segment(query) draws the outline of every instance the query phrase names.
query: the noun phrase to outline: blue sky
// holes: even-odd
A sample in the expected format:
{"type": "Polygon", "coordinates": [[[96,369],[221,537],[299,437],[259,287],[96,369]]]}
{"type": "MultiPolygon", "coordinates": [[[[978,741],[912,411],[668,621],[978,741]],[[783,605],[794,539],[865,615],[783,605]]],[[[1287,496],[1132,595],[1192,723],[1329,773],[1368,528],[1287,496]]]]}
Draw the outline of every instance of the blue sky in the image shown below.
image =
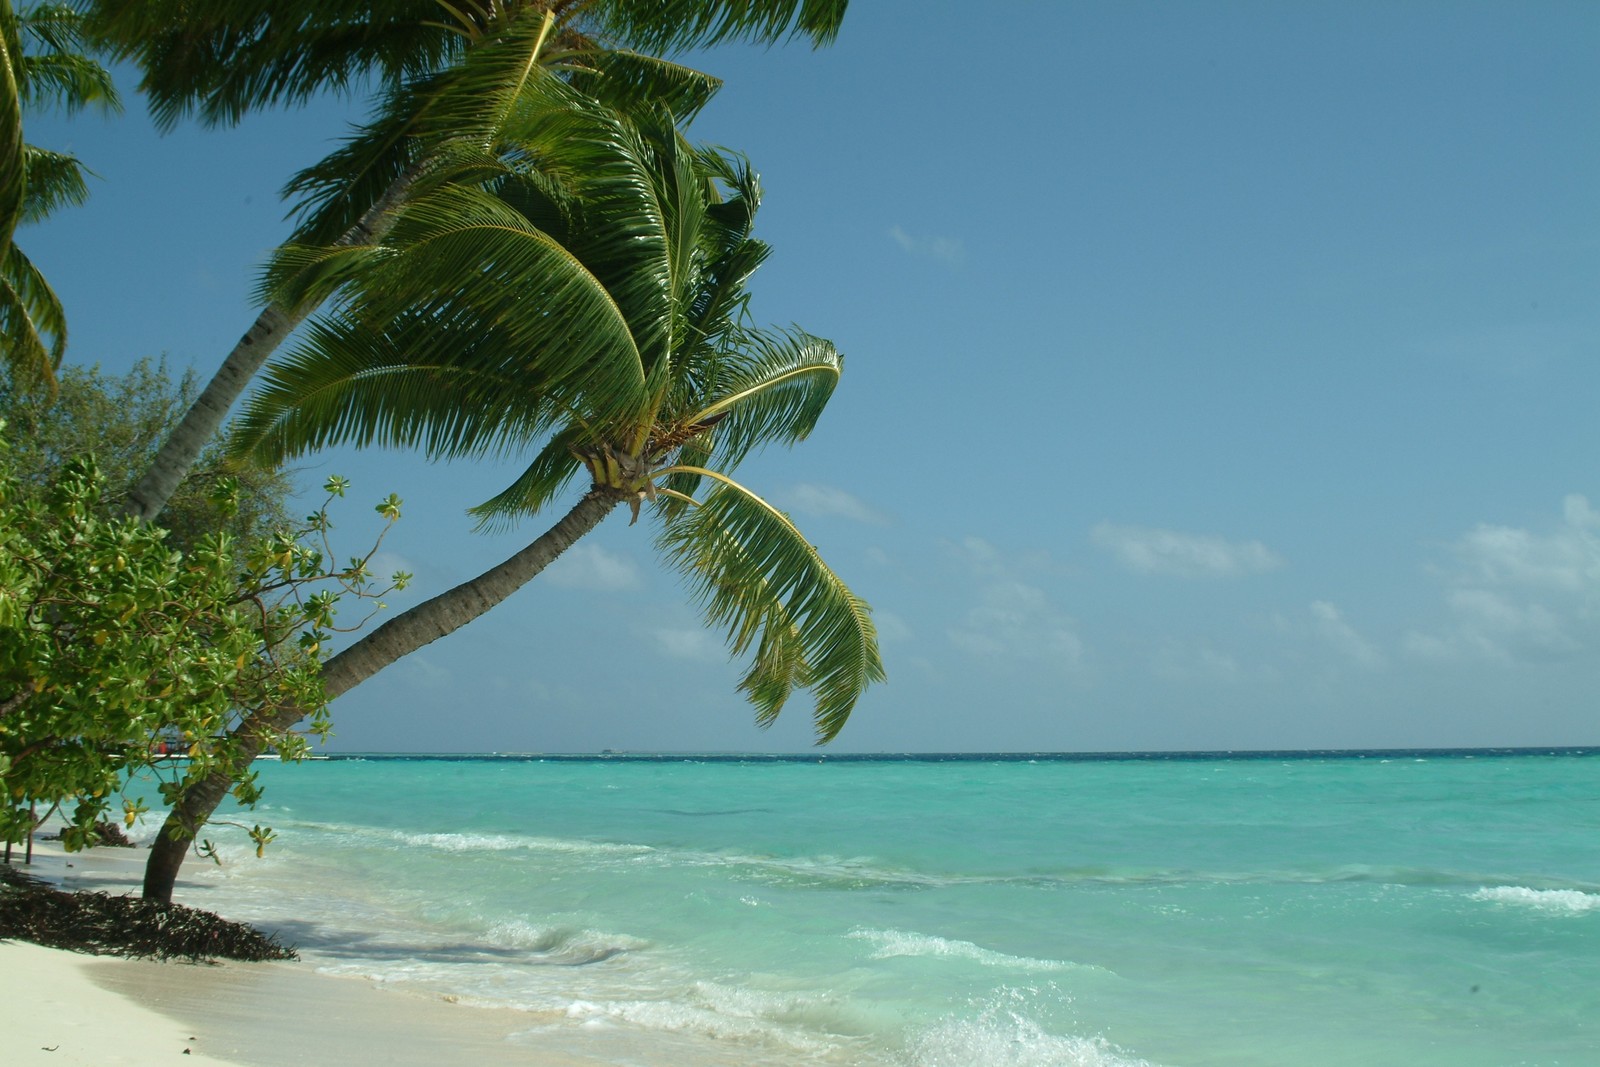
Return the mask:
{"type": "MultiPolygon", "coordinates": [[[[865,752],[1600,744],[1600,63],[1600,9],[1589,3],[858,3],[832,49],[722,47],[694,60],[727,84],[691,132],[749,155],[768,192],[757,228],[775,253],[754,281],[756,317],[831,337],[848,359],[841,387],[812,440],[747,463],[743,480],[789,510],[844,578],[876,607],[890,683],[870,690],[834,747],[865,752]]],[[[388,670],[334,705],[340,749],[793,750],[810,745],[809,705],[798,696],[771,731],[756,730],[716,634],[705,632],[673,575],[655,566],[648,531],[617,516],[496,612],[388,670]]],[[[32,119],[30,140],[76,153],[100,175],[90,203],[18,235],[67,303],[72,360],[119,370],[146,354],[209,373],[250,321],[254,272],[286,230],[276,189],[361,114],[359,100],[249,117],[237,130],[153,132],[127,77],[121,118],[32,119]]],[[[485,464],[429,467],[407,454],[336,452],[307,459],[305,484],[342,472],[357,483],[342,531],[354,552],[370,531],[363,501],[397,491],[408,508],[384,549],[419,578],[394,611],[482,571],[539,533],[538,521],[493,538],[473,533],[463,510],[501,488],[508,472],[485,464]]]]}

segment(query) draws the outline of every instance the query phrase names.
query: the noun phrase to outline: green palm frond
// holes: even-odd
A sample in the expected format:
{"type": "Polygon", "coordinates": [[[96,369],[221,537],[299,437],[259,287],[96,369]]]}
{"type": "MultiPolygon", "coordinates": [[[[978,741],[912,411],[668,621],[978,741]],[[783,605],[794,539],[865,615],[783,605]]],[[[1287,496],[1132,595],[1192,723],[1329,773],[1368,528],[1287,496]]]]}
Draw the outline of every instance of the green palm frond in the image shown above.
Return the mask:
{"type": "Polygon", "coordinates": [[[665,107],[679,124],[689,122],[706,106],[722,85],[721,79],[681,64],[623,49],[588,49],[562,57],[559,69],[573,87],[607,106],[626,113],[637,113],[649,108],[665,107]]]}
{"type": "Polygon", "coordinates": [[[66,342],[66,322],[59,299],[44,278],[15,244],[10,244],[0,260],[0,348],[12,374],[25,388],[42,385],[54,392],[54,370],[60,365],[66,342]]]}
{"type": "Polygon", "coordinates": [[[26,191],[26,171],[18,68],[22,58],[21,45],[9,0],[0,0],[0,251],[9,246],[16,227],[22,221],[26,191]]]}
{"type": "Polygon", "coordinates": [[[673,344],[676,309],[671,302],[676,280],[671,210],[674,201],[664,193],[659,175],[663,154],[675,151],[683,140],[667,118],[642,126],[617,116],[594,128],[595,166],[578,189],[582,214],[574,223],[568,245],[608,288],[630,324],[648,375],[668,362],[673,344]]]}
{"type": "Polygon", "coordinates": [[[89,5],[92,31],[117,58],[135,61],[144,75],[140,83],[158,125],[169,129],[185,116],[196,113],[206,124],[232,124],[252,109],[301,104],[322,93],[346,91],[375,76],[389,85],[421,76],[446,64],[467,48],[468,40],[441,23],[445,13],[436,0],[235,0],[198,4],[188,0],[93,0],[89,5]]]}
{"type": "Polygon", "coordinates": [[[97,62],[84,55],[57,54],[29,56],[25,62],[26,76],[23,82],[23,100],[26,105],[34,107],[57,106],[70,113],[92,106],[107,112],[120,110],[120,99],[109,72],[97,62]]]}
{"type": "Polygon", "coordinates": [[[476,517],[478,530],[497,531],[507,529],[519,519],[538,511],[557,497],[573,478],[585,468],[572,451],[581,443],[586,435],[580,427],[571,426],[552,436],[513,483],[491,499],[469,509],[469,513],[476,517]]]}
{"type": "Polygon", "coordinates": [[[414,116],[394,99],[388,99],[377,110],[376,117],[354,131],[340,146],[317,163],[294,174],[280,192],[291,203],[290,216],[296,223],[290,241],[308,244],[330,244],[352,228],[368,209],[403,175],[419,165],[422,147],[410,134],[414,116]]]}
{"type": "Polygon", "coordinates": [[[666,152],[657,172],[663,185],[662,196],[670,202],[668,214],[673,285],[669,295],[675,313],[673,336],[676,347],[688,347],[690,340],[690,314],[697,296],[703,289],[708,265],[704,243],[708,210],[716,202],[717,192],[714,182],[706,176],[698,155],[683,139],[681,133],[673,129],[661,133],[672,138],[671,148],[666,152]]]}
{"type": "Polygon", "coordinates": [[[85,17],[71,6],[64,4],[44,4],[28,8],[18,21],[19,34],[23,41],[23,58],[18,80],[22,103],[30,107],[57,106],[70,114],[91,106],[107,112],[120,110],[120,99],[109,71],[87,55],[91,47],[85,35],[85,17]]]}
{"type": "Polygon", "coordinates": [[[714,429],[718,467],[730,471],[754,449],[769,442],[791,444],[805,439],[815,427],[842,373],[843,358],[830,342],[796,329],[788,333],[741,331],[736,343],[717,362],[719,374],[710,395],[713,399],[685,421],[700,424],[726,412],[727,416],[714,429]]]}
{"type": "MultiPolygon", "coordinates": [[[[408,340],[408,349],[420,362],[447,362],[472,332],[494,336],[507,356],[525,364],[526,388],[589,396],[591,410],[625,418],[642,404],[645,372],[635,311],[623,305],[631,289],[604,281],[584,259],[483,191],[465,187],[447,187],[409,206],[395,227],[381,269],[369,271],[348,303],[349,313],[376,326],[403,314],[414,314],[438,326],[408,340]]],[[[648,261],[652,234],[642,228],[631,251],[648,261]]],[[[642,304],[644,298],[635,291],[630,299],[642,304]]]]}
{"type": "Polygon", "coordinates": [[[25,147],[24,158],[27,185],[22,214],[22,222],[37,222],[48,216],[60,207],[81,205],[87,200],[89,193],[86,177],[89,173],[80,161],[72,155],[50,151],[30,145],[25,147]]]}
{"type": "Polygon", "coordinates": [[[550,68],[553,30],[557,21],[553,13],[530,6],[511,12],[500,21],[495,33],[464,52],[450,67],[426,81],[426,98],[417,110],[419,134],[436,140],[448,137],[481,138],[487,145],[497,141],[506,129],[528,125],[526,117],[530,111],[536,116],[550,107],[552,96],[561,101],[573,91],[550,68]]]}
{"type": "Polygon", "coordinates": [[[755,707],[757,724],[764,728],[772,724],[796,687],[805,688],[811,684],[810,668],[805,659],[803,643],[798,629],[783,614],[779,613],[768,619],[761,632],[755,655],[739,686],[755,707]]]}
{"type": "MultiPolygon", "coordinates": [[[[499,454],[548,432],[559,414],[537,393],[522,391],[516,376],[467,350],[454,362],[424,363],[408,357],[406,341],[419,330],[414,318],[396,320],[387,331],[375,331],[360,323],[326,318],[312,325],[305,341],[290,357],[274,362],[237,422],[229,447],[270,465],[335,442],[364,446],[416,448],[433,458],[499,454]],[[479,413],[492,407],[498,417],[484,420],[479,413]]],[[[483,338],[478,347],[494,349],[498,338],[483,338]]]]}
{"type": "Polygon", "coordinates": [[[552,5],[568,20],[560,35],[579,51],[594,47],[587,30],[644,52],[677,50],[729,40],[774,42],[797,34],[820,46],[835,39],[847,0],[598,0],[550,5],[543,0],[504,0],[493,4],[467,0],[225,0],[198,4],[192,0],[88,0],[92,33],[116,58],[135,61],[143,74],[140,86],[159,125],[166,129],[191,113],[209,124],[233,123],[255,108],[305,103],[319,93],[348,91],[375,78],[386,90],[439,70],[512,28],[519,17],[540,16],[552,5]]]}
{"type": "Polygon", "coordinates": [[[293,176],[282,191],[297,222],[293,242],[327,245],[349,230],[380,197],[405,175],[413,175],[417,195],[445,183],[489,179],[516,166],[504,157],[503,148],[511,140],[515,156],[535,155],[547,170],[559,172],[563,168],[562,131],[544,120],[552,113],[583,106],[586,100],[540,67],[521,80],[518,100],[509,98],[503,81],[533,57],[527,52],[518,53],[507,44],[473,54],[471,62],[385,92],[372,118],[323,159],[293,176]]]}
{"type": "Polygon", "coordinates": [[[601,34],[615,36],[644,51],[671,51],[735,40],[771,42],[795,35],[810,39],[816,47],[833,42],[843,21],[848,0],[605,0],[587,7],[587,14],[601,34]]]}
{"type": "Polygon", "coordinates": [[[767,654],[758,649],[758,670],[747,675],[745,689],[766,721],[776,715],[791,684],[809,689],[815,697],[814,723],[819,743],[832,739],[843,726],[866,686],[885,679],[869,608],[846,587],[785,515],[740,485],[707,469],[695,472],[720,483],[700,505],[669,513],[657,542],[663,554],[686,579],[711,625],[724,629],[731,649],[739,655],[760,635],[767,654]]]}

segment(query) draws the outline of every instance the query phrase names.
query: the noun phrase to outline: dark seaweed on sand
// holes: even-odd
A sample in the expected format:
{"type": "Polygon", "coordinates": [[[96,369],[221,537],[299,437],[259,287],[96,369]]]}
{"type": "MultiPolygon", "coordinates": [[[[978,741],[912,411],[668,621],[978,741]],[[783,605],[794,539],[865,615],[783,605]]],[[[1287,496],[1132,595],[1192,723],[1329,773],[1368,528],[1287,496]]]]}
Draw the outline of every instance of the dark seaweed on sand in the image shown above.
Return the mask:
{"type": "Polygon", "coordinates": [[[0,864],[0,939],[24,940],[51,947],[102,955],[198,961],[221,959],[254,961],[298,959],[297,952],[248,925],[226,920],[208,912],[180,905],[101,893],[60,891],[6,864],[0,864]]]}

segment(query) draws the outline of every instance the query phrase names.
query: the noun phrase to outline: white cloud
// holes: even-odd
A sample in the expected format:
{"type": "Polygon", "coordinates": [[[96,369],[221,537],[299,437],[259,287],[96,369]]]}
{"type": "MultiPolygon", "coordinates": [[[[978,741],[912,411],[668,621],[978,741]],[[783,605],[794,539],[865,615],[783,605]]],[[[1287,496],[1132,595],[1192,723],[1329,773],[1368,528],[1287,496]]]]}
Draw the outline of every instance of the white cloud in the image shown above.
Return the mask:
{"type": "Polygon", "coordinates": [[[638,570],[629,558],[611,553],[598,544],[580,543],[569,548],[547,568],[544,578],[552,584],[564,587],[601,591],[615,591],[635,588],[640,584],[638,570]]]}
{"type": "Polygon", "coordinates": [[[1338,608],[1332,603],[1325,601],[1315,601],[1309,606],[1315,632],[1335,649],[1362,667],[1375,668],[1382,665],[1383,659],[1377,648],[1346,621],[1338,608]]]}
{"type": "Polygon", "coordinates": [[[971,563],[987,567],[996,563],[999,558],[998,552],[992,544],[981,538],[974,536],[968,536],[961,541],[958,546],[961,551],[971,563]]]}
{"type": "Polygon", "coordinates": [[[959,266],[964,256],[964,248],[962,242],[953,238],[934,236],[915,237],[896,224],[888,231],[889,235],[902,249],[914,255],[931,259],[951,267],[959,266]]]}
{"type": "Polygon", "coordinates": [[[375,581],[386,584],[395,573],[402,572],[415,575],[418,570],[417,566],[404,556],[394,552],[380,551],[373,555],[368,564],[368,569],[375,581]]]}
{"type": "Polygon", "coordinates": [[[1195,535],[1160,529],[1116,525],[1102,522],[1091,529],[1091,538],[1095,544],[1111,552],[1123,566],[1138,573],[1200,577],[1207,576],[1228,577],[1268,571],[1282,566],[1284,561],[1259,541],[1231,542],[1215,536],[1195,535]]]}
{"type": "Polygon", "coordinates": [[[840,517],[871,525],[886,525],[888,521],[886,517],[852,494],[834,487],[807,483],[802,483],[794,487],[780,498],[780,502],[793,511],[806,515],[820,517],[840,517]]]}
{"type": "Polygon", "coordinates": [[[1543,531],[1481,523],[1449,546],[1450,563],[1435,569],[1445,584],[1445,621],[1433,631],[1413,630],[1404,637],[1403,648],[1412,655],[1431,660],[1477,660],[1535,662],[1565,659],[1600,646],[1600,516],[1583,496],[1569,494],[1563,502],[1561,519],[1543,531]]]}
{"type": "Polygon", "coordinates": [[[1153,668],[1157,674],[1170,680],[1186,683],[1205,682],[1233,683],[1242,679],[1243,671],[1235,658],[1207,645],[1192,647],[1169,644],[1160,649],[1154,657],[1153,668]]]}
{"type": "Polygon", "coordinates": [[[956,624],[946,629],[946,636],[959,650],[988,659],[1041,662],[1076,673],[1086,666],[1086,646],[1078,634],[1076,621],[1056,607],[1047,593],[1031,580],[1054,569],[1047,555],[1034,553],[1009,557],[983,538],[969,536],[957,543],[946,543],[961,567],[974,579],[975,603],[956,624]]]}
{"type": "Polygon", "coordinates": [[[968,612],[960,625],[947,631],[949,638],[960,649],[982,657],[1015,660],[1043,661],[1070,671],[1077,671],[1083,664],[1085,648],[1075,629],[1075,621],[1051,607],[1042,590],[1019,583],[999,583],[985,588],[980,603],[968,612]]]}
{"type": "Polygon", "coordinates": [[[901,617],[887,610],[877,609],[872,612],[873,621],[880,640],[885,643],[902,642],[910,640],[914,632],[901,617]]]}
{"type": "Polygon", "coordinates": [[[401,661],[409,684],[432,689],[442,688],[454,683],[454,671],[425,656],[413,654],[406,657],[401,661]]]}
{"type": "Polygon", "coordinates": [[[1538,535],[1527,530],[1481,523],[1459,541],[1454,549],[1468,575],[1486,585],[1518,585],[1568,591],[1593,590],[1600,586],[1600,540],[1596,536],[1600,519],[1585,497],[1574,494],[1563,499],[1563,521],[1553,533],[1538,535]]]}
{"type": "Polygon", "coordinates": [[[1556,610],[1536,603],[1520,603],[1498,592],[1482,589],[1462,589],[1451,592],[1445,600],[1453,622],[1443,635],[1408,632],[1403,643],[1407,651],[1422,658],[1446,660],[1543,661],[1563,659],[1583,650],[1581,642],[1569,632],[1571,620],[1556,610]]]}
{"type": "Polygon", "coordinates": [[[728,660],[728,652],[718,640],[703,629],[682,629],[658,628],[650,631],[650,635],[664,654],[672,658],[692,660],[702,662],[722,663],[728,660]]]}

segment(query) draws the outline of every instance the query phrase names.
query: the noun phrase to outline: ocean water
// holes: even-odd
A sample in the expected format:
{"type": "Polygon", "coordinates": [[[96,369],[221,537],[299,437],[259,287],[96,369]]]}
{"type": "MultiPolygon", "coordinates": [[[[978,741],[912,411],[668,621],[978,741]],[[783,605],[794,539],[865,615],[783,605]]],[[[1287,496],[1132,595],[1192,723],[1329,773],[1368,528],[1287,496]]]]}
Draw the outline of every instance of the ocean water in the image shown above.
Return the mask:
{"type": "Polygon", "coordinates": [[[187,901],[278,930],[317,968],[527,1011],[527,1039],[631,1064],[853,1064],[889,1067],[1247,1067],[1600,1065],[1600,752],[1583,755],[1371,755],[1364,758],[887,760],[339,759],[263,769],[267,797],[257,812],[227,817],[273,825],[280,837],[258,861],[238,828],[215,825],[222,866],[190,859],[187,901]]]}

